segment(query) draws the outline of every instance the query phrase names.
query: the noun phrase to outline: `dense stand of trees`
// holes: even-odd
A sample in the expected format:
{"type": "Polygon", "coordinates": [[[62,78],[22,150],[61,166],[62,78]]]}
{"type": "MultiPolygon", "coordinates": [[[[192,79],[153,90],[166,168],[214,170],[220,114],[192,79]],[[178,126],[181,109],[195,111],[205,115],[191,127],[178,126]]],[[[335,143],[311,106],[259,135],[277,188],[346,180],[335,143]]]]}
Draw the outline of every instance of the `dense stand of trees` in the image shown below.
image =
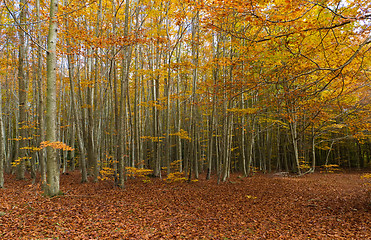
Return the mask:
{"type": "Polygon", "coordinates": [[[190,179],[198,178],[200,173],[207,172],[207,178],[214,176],[224,182],[232,171],[240,171],[246,176],[257,170],[265,172],[284,171],[301,174],[314,171],[316,166],[335,164],[347,168],[363,168],[371,165],[370,116],[370,65],[371,61],[370,8],[368,1],[260,1],[231,0],[227,1],[131,0],[60,1],[57,12],[56,1],[21,0],[17,2],[5,1],[0,4],[1,71],[0,132],[0,187],[3,186],[3,172],[16,172],[18,179],[23,179],[27,168],[33,178],[40,172],[42,182],[47,184],[50,195],[56,195],[60,189],[49,185],[59,181],[59,168],[64,172],[78,168],[82,171],[82,182],[96,181],[103,176],[110,175],[118,186],[123,188],[127,169],[151,169],[157,178],[164,173],[181,172],[190,179]],[[54,52],[52,38],[57,40],[54,52]],[[53,52],[57,54],[53,65],[53,52]]]}

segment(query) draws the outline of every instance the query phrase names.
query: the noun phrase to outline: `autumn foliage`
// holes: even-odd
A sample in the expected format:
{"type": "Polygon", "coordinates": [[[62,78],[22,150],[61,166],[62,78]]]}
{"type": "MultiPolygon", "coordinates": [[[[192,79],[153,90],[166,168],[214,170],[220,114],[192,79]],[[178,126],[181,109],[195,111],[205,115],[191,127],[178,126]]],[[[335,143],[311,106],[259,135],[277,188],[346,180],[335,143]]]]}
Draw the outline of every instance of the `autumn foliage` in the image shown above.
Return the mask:
{"type": "MultiPolygon", "coordinates": [[[[196,196],[203,196],[206,184],[204,177],[212,183],[231,183],[231,176],[240,175],[237,191],[244,189],[244,178],[259,174],[259,184],[271,190],[263,180],[281,186],[279,182],[260,177],[261,173],[300,177],[319,172],[318,179],[356,169],[367,171],[371,166],[371,23],[370,1],[334,0],[313,1],[261,0],[118,0],[60,1],[20,0],[0,2],[0,188],[7,187],[7,178],[13,186],[11,173],[23,181],[29,173],[35,185],[31,187],[38,194],[37,187],[55,189],[48,194],[54,197],[59,194],[59,172],[67,175],[62,178],[72,184],[81,171],[79,183],[95,182],[88,191],[116,193],[112,186],[126,189],[135,188],[150,205],[141,209],[141,217],[150,222],[144,213],[150,209],[163,218],[165,209],[154,208],[156,198],[147,199],[139,183],[152,189],[162,188],[173,191],[178,188],[197,205],[196,196]]],[[[233,228],[222,230],[220,224],[211,223],[214,219],[226,221],[234,217],[222,210],[228,217],[210,216],[208,237],[222,239],[228,235],[242,238],[256,232],[275,238],[281,236],[267,229],[281,228],[288,231],[288,236],[313,237],[308,229],[312,226],[320,233],[317,219],[306,220],[306,228],[297,211],[288,220],[305,229],[303,235],[292,233],[290,224],[280,227],[280,220],[265,218],[265,222],[242,229],[244,220],[232,221],[233,228]],[[226,235],[217,235],[218,230],[226,235]]],[[[313,199],[313,212],[325,223],[349,226],[355,222],[348,210],[349,223],[331,221],[337,218],[325,204],[319,204],[315,197],[302,200],[295,191],[305,194],[300,188],[303,178],[284,179],[294,190],[287,188],[301,204],[289,202],[295,211],[313,199]]],[[[176,237],[181,237],[182,221],[190,220],[194,227],[205,222],[199,218],[204,212],[177,195],[173,200],[198,212],[199,216],[186,214],[167,219],[179,227],[176,237]]],[[[248,213],[242,203],[249,202],[251,209],[264,194],[257,192],[238,194],[235,205],[248,213]]],[[[155,231],[152,222],[144,229],[134,228],[148,237],[171,237],[168,228],[156,225],[155,231]]],[[[205,198],[221,198],[214,201],[233,200],[212,187],[214,192],[205,198]]],[[[127,229],[110,223],[119,236],[132,237],[127,229]]],[[[351,232],[355,237],[370,236],[366,230],[361,229],[359,234],[351,232]]],[[[282,202],[283,193],[276,194],[275,201],[282,202]]],[[[346,230],[331,233],[335,239],[340,232],[345,237],[346,230]]],[[[265,206],[261,205],[256,217],[261,217],[265,206]]],[[[61,191],[81,191],[82,186],[61,191]]],[[[187,227],[187,236],[197,236],[187,227]]],[[[115,211],[98,203],[104,211],[115,211]]],[[[140,221],[133,216],[129,225],[140,221]]],[[[356,181],[369,180],[367,173],[363,178],[356,181]]],[[[54,226],[61,233],[68,230],[54,226]]],[[[90,207],[97,203],[89,200],[90,207]]],[[[225,184],[223,190],[230,191],[225,184]]]]}

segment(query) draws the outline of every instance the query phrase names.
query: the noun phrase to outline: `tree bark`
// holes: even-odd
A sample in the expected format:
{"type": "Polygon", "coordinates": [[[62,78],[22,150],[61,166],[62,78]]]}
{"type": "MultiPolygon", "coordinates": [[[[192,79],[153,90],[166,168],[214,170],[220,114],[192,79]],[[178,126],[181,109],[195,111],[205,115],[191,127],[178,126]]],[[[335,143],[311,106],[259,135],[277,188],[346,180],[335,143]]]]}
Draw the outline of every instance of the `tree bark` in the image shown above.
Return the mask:
{"type": "MultiPolygon", "coordinates": [[[[47,91],[46,114],[46,140],[50,143],[56,142],[56,114],[57,110],[56,87],[56,53],[57,31],[57,27],[58,21],[56,17],[56,13],[58,8],[58,0],[50,0],[50,17],[48,38],[47,67],[47,91]]],[[[48,183],[47,192],[47,196],[54,196],[60,193],[59,187],[60,177],[60,171],[58,163],[56,156],[56,149],[49,146],[47,149],[47,185],[48,183]]]]}
{"type": "Polygon", "coordinates": [[[25,46],[25,33],[21,27],[25,20],[26,15],[25,8],[26,0],[20,0],[20,6],[21,10],[19,18],[20,18],[19,23],[19,56],[18,61],[19,59],[18,68],[18,83],[19,91],[18,89],[19,101],[19,114],[18,123],[19,135],[21,138],[19,141],[19,153],[17,161],[17,179],[19,180],[25,178],[25,160],[27,157],[27,150],[25,150],[26,146],[27,133],[26,129],[27,125],[27,114],[26,110],[27,98],[27,86],[25,72],[25,51],[26,53],[25,46]]]}
{"type": "MultiPolygon", "coordinates": [[[[38,103],[39,107],[38,110],[38,118],[39,126],[38,131],[40,136],[39,139],[39,144],[45,141],[45,133],[44,110],[44,94],[43,90],[44,88],[42,76],[42,50],[40,46],[38,46],[37,53],[37,73],[36,80],[37,78],[38,99],[38,103]]],[[[45,189],[47,180],[46,177],[46,168],[45,153],[45,149],[41,149],[39,152],[39,159],[41,179],[41,184],[44,190],[45,189]]],[[[36,0],[37,21],[40,22],[40,0],[36,0]]],[[[38,23],[37,30],[38,35],[37,38],[38,43],[41,44],[41,24],[42,23],[38,23]]]]}
{"type": "Polygon", "coordinates": [[[1,82],[0,84],[0,188],[3,188],[4,186],[4,165],[6,158],[5,139],[5,135],[3,119],[2,104],[2,94],[1,96],[2,89],[1,82]]]}

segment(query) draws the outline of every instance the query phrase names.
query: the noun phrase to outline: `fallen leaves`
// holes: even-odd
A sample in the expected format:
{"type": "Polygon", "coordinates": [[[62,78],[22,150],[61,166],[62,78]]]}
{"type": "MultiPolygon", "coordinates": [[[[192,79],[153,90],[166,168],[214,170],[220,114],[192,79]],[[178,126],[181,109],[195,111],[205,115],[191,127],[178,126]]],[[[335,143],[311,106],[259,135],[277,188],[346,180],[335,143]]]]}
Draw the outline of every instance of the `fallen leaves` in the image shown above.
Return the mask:
{"type": "Polygon", "coordinates": [[[31,180],[17,182],[13,176],[6,176],[7,188],[0,190],[0,228],[0,239],[60,238],[81,239],[261,239],[305,239],[309,238],[322,239],[326,238],[337,239],[349,238],[358,239],[371,239],[371,218],[365,189],[360,174],[314,174],[295,179],[278,177],[271,175],[257,175],[251,178],[240,178],[235,174],[231,179],[232,183],[217,184],[215,180],[205,181],[203,177],[197,182],[189,183],[176,182],[171,184],[159,179],[153,179],[147,184],[138,178],[128,180],[124,191],[114,187],[111,181],[102,181],[95,183],[79,184],[79,172],[74,172],[61,178],[61,188],[65,195],[52,199],[43,197],[38,187],[30,187],[31,180]]]}

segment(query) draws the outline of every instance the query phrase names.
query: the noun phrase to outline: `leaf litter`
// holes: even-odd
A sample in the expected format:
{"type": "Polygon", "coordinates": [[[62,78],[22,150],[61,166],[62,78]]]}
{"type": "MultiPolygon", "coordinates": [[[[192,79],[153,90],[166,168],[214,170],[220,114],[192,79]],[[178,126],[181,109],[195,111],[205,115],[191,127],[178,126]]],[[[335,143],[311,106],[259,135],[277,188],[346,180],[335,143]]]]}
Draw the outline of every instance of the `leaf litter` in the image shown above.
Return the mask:
{"type": "Polygon", "coordinates": [[[249,178],[242,178],[237,174],[232,175],[230,181],[218,185],[216,180],[205,181],[202,174],[198,182],[184,183],[169,183],[160,179],[153,179],[149,182],[144,182],[140,179],[128,179],[125,190],[114,187],[112,181],[107,180],[96,183],[80,184],[80,173],[73,172],[68,175],[61,175],[61,189],[65,194],[59,197],[49,198],[43,196],[39,184],[31,185],[32,180],[17,181],[14,176],[6,175],[6,189],[0,189],[0,239],[154,239],[371,239],[371,211],[369,190],[361,177],[362,173],[324,174],[316,173],[298,178],[286,177],[277,177],[273,174],[262,175],[258,174],[249,178]]]}

